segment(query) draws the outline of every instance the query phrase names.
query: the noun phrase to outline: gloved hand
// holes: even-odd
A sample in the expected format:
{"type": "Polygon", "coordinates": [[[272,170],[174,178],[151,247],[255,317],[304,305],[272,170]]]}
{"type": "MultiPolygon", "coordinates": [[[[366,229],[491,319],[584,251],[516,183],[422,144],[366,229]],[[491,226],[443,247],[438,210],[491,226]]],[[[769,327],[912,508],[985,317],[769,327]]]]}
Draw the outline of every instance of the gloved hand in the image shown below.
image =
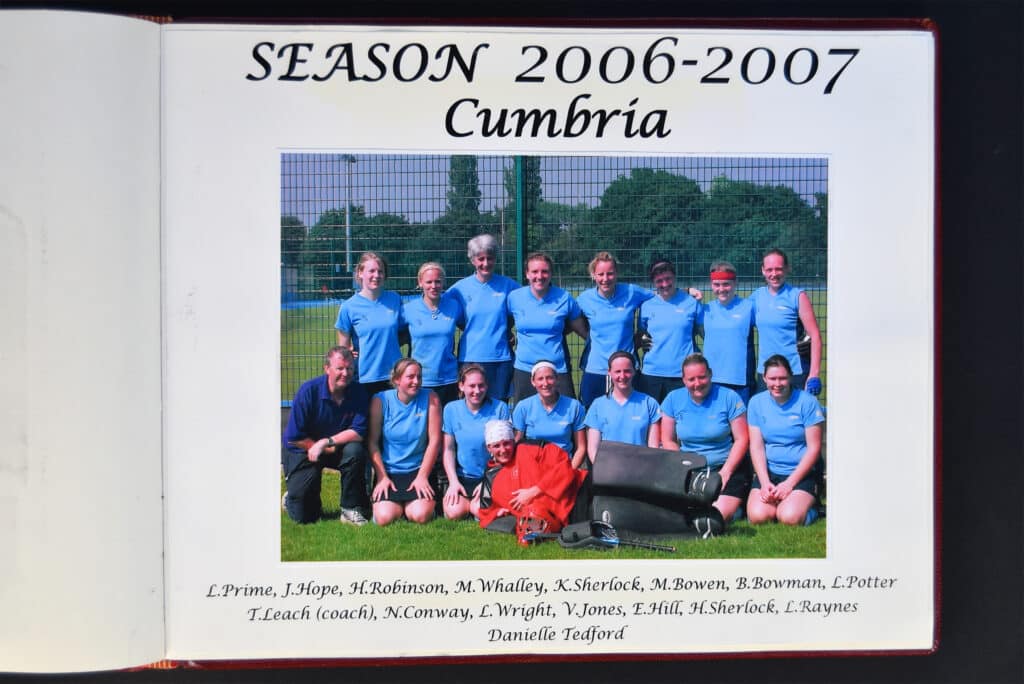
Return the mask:
{"type": "Polygon", "coordinates": [[[817,377],[811,377],[806,381],[805,388],[806,391],[815,396],[819,395],[822,390],[822,385],[820,379],[817,377]]]}

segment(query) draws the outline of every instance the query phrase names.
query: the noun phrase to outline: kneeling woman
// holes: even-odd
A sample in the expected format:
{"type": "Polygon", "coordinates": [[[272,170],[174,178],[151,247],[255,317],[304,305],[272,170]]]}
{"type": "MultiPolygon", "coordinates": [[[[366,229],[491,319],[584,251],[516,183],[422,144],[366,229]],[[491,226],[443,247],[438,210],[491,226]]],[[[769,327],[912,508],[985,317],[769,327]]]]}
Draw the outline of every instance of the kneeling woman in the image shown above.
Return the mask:
{"type": "Polygon", "coordinates": [[[703,456],[711,469],[719,472],[722,482],[722,492],[713,504],[721,513],[726,521],[731,519],[747,495],[750,487],[751,473],[750,463],[746,456],[749,443],[746,407],[740,394],[724,385],[712,384],[712,371],[706,358],[697,352],[685,358],[682,365],[682,379],[684,387],[670,392],[662,403],[661,438],[663,448],[692,452],[703,456]]]}
{"type": "Polygon", "coordinates": [[[612,388],[608,395],[597,397],[586,414],[585,423],[587,427],[587,452],[592,463],[595,459],[601,440],[609,440],[655,448],[659,447],[661,437],[658,423],[661,419],[658,403],[651,397],[634,389],[632,384],[635,373],[633,355],[624,351],[616,351],[608,360],[608,374],[612,388]]]}
{"type": "Polygon", "coordinates": [[[441,447],[441,410],[439,398],[430,390],[421,390],[422,370],[418,361],[405,357],[395,363],[390,374],[394,389],[378,392],[371,401],[367,441],[376,481],[372,494],[374,523],[384,526],[404,516],[412,522],[423,523],[432,520],[435,503],[434,491],[428,479],[441,447]]]}
{"type": "Polygon", "coordinates": [[[818,484],[822,473],[820,455],[825,416],[816,398],[808,392],[791,386],[792,371],[786,357],[773,354],[764,364],[764,381],[768,389],[754,396],[748,406],[748,417],[751,457],[755,474],[747,505],[747,517],[752,524],[775,520],[792,526],[812,522],[813,516],[808,514],[816,502],[818,484]]]}
{"type": "Polygon", "coordinates": [[[475,496],[488,462],[488,452],[485,445],[484,428],[490,420],[508,420],[511,415],[506,403],[489,397],[485,369],[477,363],[469,363],[462,366],[459,373],[458,389],[463,398],[444,405],[442,425],[444,436],[443,462],[448,482],[443,501],[443,508],[446,519],[460,519],[468,513],[478,514],[475,496]]]}
{"type": "Polygon", "coordinates": [[[501,468],[490,479],[488,492],[481,488],[479,511],[481,527],[487,527],[501,516],[514,516],[517,522],[515,531],[523,544],[523,534],[531,531],[553,533],[560,531],[569,522],[581,485],[587,476],[587,472],[573,469],[564,451],[554,444],[546,442],[543,446],[529,443],[515,443],[512,424],[506,421],[489,421],[485,427],[485,442],[493,463],[501,468]]]}
{"type": "Polygon", "coordinates": [[[511,415],[517,442],[527,439],[551,441],[570,455],[572,467],[577,468],[582,466],[586,457],[585,426],[584,422],[586,411],[578,400],[561,394],[558,390],[556,368],[551,362],[542,360],[534,364],[531,373],[531,382],[537,393],[517,403],[511,415]]]}

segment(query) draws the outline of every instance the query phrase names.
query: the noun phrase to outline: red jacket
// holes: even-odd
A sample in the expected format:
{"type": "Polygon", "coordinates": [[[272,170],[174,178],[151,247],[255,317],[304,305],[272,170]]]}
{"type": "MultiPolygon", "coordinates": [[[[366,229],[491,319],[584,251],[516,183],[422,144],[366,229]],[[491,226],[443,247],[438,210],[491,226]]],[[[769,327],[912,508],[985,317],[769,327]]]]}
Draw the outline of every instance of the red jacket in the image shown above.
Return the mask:
{"type": "Polygon", "coordinates": [[[544,517],[552,524],[546,532],[557,532],[567,524],[580,486],[587,472],[573,469],[566,452],[553,443],[547,443],[542,446],[526,443],[521,443],[516,446],[512,461],[501,468],[494,478],[491,490],[491,506],[479,509],[480,527],[486,527],[502,514],[518,513],[511,510],[511,497],[516,490],[538,486],[542,492],[526,508],[531,510],[522,512],[533,517],[544,517]]]}

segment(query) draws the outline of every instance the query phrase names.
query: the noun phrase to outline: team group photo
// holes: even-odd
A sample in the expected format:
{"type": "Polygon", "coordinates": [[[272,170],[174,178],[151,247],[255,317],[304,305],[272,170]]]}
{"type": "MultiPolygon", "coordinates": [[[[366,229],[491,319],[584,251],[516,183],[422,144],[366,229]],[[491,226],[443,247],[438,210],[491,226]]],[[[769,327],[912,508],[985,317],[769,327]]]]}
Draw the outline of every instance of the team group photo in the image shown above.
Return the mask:
{"type": "Polygon", "coordinates": [[[403,156],[299,153],[282,155],[281,278],[281,460],[282,560],[495,559],[584,557],[611,547],[635,557],[823,557],[825,552],[827,357],[827,162],[816,158],[403,156]]]}

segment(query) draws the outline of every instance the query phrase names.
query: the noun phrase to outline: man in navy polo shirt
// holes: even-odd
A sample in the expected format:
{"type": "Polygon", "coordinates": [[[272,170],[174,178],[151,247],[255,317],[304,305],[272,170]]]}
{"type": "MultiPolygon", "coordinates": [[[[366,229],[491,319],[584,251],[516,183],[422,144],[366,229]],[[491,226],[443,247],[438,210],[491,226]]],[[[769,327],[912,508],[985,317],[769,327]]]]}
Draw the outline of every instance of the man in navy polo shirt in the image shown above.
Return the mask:
{"type": "Polygon", "coordinates": [[[304,383],[295,395],[286,429],[283,434],[282,462],[287,490],[283,500],[284,507],[291,519],[301,523],[316,522],[321,516],[321,480],[323,467],[338,469],[341,473],[340,522],[360,526],[367,522],[362,511],[369,507],[365,478],[367,455],[363,443],[367,422],[369,399],[364,389],[355,381],[356,363],[351,350],[337,345],[327,352],[324,359],[324,374],[304,383]]]}

